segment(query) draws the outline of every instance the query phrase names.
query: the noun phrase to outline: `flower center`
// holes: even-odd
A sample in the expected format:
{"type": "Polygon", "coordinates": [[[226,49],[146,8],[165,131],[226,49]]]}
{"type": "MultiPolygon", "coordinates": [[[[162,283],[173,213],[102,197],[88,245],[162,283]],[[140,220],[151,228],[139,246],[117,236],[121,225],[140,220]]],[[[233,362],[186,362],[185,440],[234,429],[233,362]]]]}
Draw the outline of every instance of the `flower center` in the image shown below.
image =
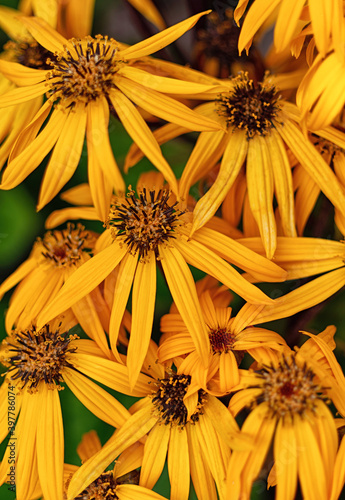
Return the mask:
{"type": "Polygon", "coordinates": [[[111,471],[103,473],[75,498],[75,500],[113,500],[118,499],[116,492],[117,483],[111,471]]]}
{"type": "Polygon", "coordinates": [[[233,90],[227,93],[221,93],[217,101],[218,107],[217,111],[220,116],[224,116],[228,125],[234,129],[244,129],[249,139],[257,135],[267,135],[274,126],[274,120],[280,110],[278,102],[280,97],[275,86],[268,83],[260,82],[255,86],[253,81],[249,79],[247,74],[242,73],[237,77],[233,79],[235,85],[233,90]]]}
{"type": "MultiPolygon", "coordinates": [[[[174,374],[168,378],[160,380],[158,389],[154,394],[152,400],[153,403],[159,412],[160,422],[166,425],[174,424],[181,427],[185,426],[187,422],[187,409],[183,401],[183,400],[191,381],[191,377],[188,375],[178,375],[174,374]]],[[[202,390],[198,390],[198,404],[196,410],[191,416],[190,421],[193,423],[197,422],[201,413],[202,415],[202,408],[206,401],[206,393],[202,390]]]]}
{"type": "Polygon", "coordinates": [[[50,65],[46,62],[48,58],[52,59],[52,54],[34,40],[30,41],[17,41],[19,42],[11,41],[7,42],[3,48],[11,54],[11,59],[27,67],[42,70],[49,69],[50,65]]]}
{"type": "Polygon", "coordinates": [[[167,241],[171,238],[175,238],[174,229],[180,222],[179,217],[184,213],[175,208],[177,201],[171,205],[167,204],[171,193],[165,190],[150,190],[148,193],[145,188],[139,194],[139,198],[135,198],[134,191],[130,192],[122,203],[115,203],[112,207],[107,221],[105,225],[112,228],[112,235],[114,239],[122,236],[125,242],[128,246],[130,252],[135,252],[139,251],[140,257],[145,258],[149,251],[153,250],[157,257],[159,245],[167,241]]]}
{"type": "Polygon", "coordinates": [[[209,330],[209,335],[210,343],[213,354],[221,354],[222,352],[226,353],[232,351],[239,366],[244,356],[244,351],[237,350],[233,350],[236,340],[236,336],[232,333],[226,328],[222,328],[219,326],[218,328],[209,330]]]}
{"type": "Polygon", "coordinates": [[[112,88],[115,88],[114,76],[124,62],[118,58],[118,43],[113,39],[99,35],[94,38],[89,36],[81,40],[71,39],[75,52],[73,55],[66,47],[64,52],[57,55],[48,62],[53,69],[48,74],[48,81],[50,88],[48,92],[49,97],[54,101],[69,106],[81,102],[86,104],[91,101],[95,100],[101,96],[107,96],[112,88]]]}
{"type": "Polygon", "coordinates": [[[24,331],[16,331],[9,339],[4,341],[7,346],[8,357],[4,358],[3,363],[9,366],[7,373],[13,382],[18,381],[21,383],[20,390],[27,386],[29,392],[35,392],[39,383],[44,381],[51,388],[62,389],[60,382],[62,381],[61,370],[65,367],[73,367],[67,359],[68,354],[76,352],[76,347],[71,347],[69,343],[77,337],[73,336],[66,337],[66,334],[61,334],[58,330],[52,333],[49,329],[49,325],[45,325],[41,330],[37,331],[34,326],[24,331]]]}
{"type": "Polygon", "coordinates": [[[48,260],[58,267],[75,265],[83,256],[83,252],[90,253],[90,252],[94,245],[94,237],[85,231],[83,226],[78,224],[77,228],[75,230],[73,224],[68,224],[67,229],[50,232],[46,233],[43,240],[37,239],[42,244],[46,251],[42,251],[42,255],[48,260]]]}
{"type": "Polygon", "coordinates": [[[299,366],[296,362],[295,355],[291,355],[290,358],[283,357],[282,361],[276,366],[266,367],[259,373],[263,380],[263,393],[259,398],[259,402],[267,401],[273,413],[281,417],[289,413],[302,415],[306,412],[315,409],[315,403],[317,399],[324,398],[324,392],[322,388],[314,382],[314,373],[306,364],[299,366]]]}

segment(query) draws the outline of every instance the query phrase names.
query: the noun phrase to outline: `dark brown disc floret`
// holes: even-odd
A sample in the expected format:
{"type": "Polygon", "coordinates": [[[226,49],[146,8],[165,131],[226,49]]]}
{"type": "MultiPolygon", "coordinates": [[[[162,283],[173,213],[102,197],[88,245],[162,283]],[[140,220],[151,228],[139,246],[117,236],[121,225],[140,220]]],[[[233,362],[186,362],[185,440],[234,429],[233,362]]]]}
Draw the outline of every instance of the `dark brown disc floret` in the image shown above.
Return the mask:
{"type": "Polygon", "coordinates": [[[233,79],[234,83],[234,89],[228,92],[220,94],[217,103],[217,110],[219,115],[225,117],[228,126],[233,129],[243,129],[246,133],[249,140],[256,135],[267,135],[274,126],[274,122],[280,110],[279,102],[280,96],[277,92],[277,88],[272,84],[268,82],[261,82],[254,84],[253,80],[250,80],[247,75],[242,73],[237,77],[233,79]]]}
{"type": "Polygon", "coordinates": [[[51,388],[56,388],[61,389],[60,383],[64,380],[61,373],[64,367],[74,368],[69,360],[69,356],[76,351],[76,347],[72,347],[70,344],[75,337],[59,331],[50,331],[49,325],[45,325],[42,329],[38,330],[33,326],[29,329],[22,331],[15,331],[8,340],[4,341],[5,345],[3,363],[8,366],[7,374],[12,382],[20,389],[27,387],[30,392],[35,392],[38,385],[42,382],[46,384],[51,388]]]}
{"type": "MultiPolygon", "coordinates": [[[[168,378],[159,380],[159,385],[157,391],[153,394],[152,401],[158,411],[160,422],[166,425],[173,424],[183,428],[187,422],[187,409],[184,403],[183,399],[186,394],[192,378],[188,375],[181,375],[173,374],[168,378]]],[[[198,404],[195,412],[191,415],[190,420],[191,424],[197,422],[201,413],[202,415],[202,408],[206,400],[207,394],[202,390],[198,390],[198,404]]]]}
{"type": "Polygon", "coordinates": [[[152,190],[148,191],[144,188],[137,198],[132,190],[123,201],[116,202],[112,207],[106,226],[112,228],[112,234],[114,239],[121,238],[127,244],[129,251],[134,253],[138,251],[141,258],[145,259],[149,251],[154,251],[157,258],[159,253],[159,245],[165,243],[171,238],[175,238],[174,229],[180,224],[179,217],[184,213],[176,208],[177,203],[169,204],[170,191],[164,190],[152,190]]]}

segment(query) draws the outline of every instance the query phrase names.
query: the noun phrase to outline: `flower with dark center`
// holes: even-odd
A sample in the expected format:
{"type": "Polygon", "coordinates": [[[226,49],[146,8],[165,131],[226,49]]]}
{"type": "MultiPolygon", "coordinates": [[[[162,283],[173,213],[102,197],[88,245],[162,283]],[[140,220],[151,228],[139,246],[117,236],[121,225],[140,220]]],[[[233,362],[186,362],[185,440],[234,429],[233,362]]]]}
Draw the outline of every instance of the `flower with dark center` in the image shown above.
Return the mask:
{"type": "MultiPolygon", "coordinates": [[[[183,428],[187,422],[187,409],[183,401],[191,381],[191,377],[187,375],[180,375],[174,374],[169,377],[158,381],[159,387],[152,397],[152,401],[156,408],[159,416],[159,422],[169,425],[173,424],[183,428]]],[[[199,419],[199,415],[202,414],[202,408],[207,400],[207,394],[202,390],[198,390],[198,403],[195,411],[190,417],[189,421],[193,423],[197,422],[199,419]]]]}
{"type": "Polygon", "coordinates": [[[127,244],[129,251],[134,254],[138,252],[140,257],[144,259],[152,249],[157,258],[159,255],[159,245],[167,243],[171,238],[175,238],[174,232],[177,226],[184,224],[180,217],[185,213],[176,208],[177,202],[168,204],[171,192],[163,189],[157,191],[153,190],[148,191],[144,188],[137,198],[134,191],[131,191],[123,202],[116,203],[113,205],[106,223],[106,227],[110,228],[114,239],[123,237],[123,241],[127,244]]]}
{"type": "Polygon", "coordinates": [[[232,91],[220,95],[217,102],[217,110],[220,115],[224,117],[228,126],[234,130],[239,129],[243,129],[246,133],[248,140],[256,135],[265,135],[269,134],[271,129],[274,125],[274,120],[277,116],[280,110],[279,101],[280,97],[275,86],[269,83],[260,82],[255,85],[253,81],[249,79],[247,74],[242,74],[234,79],[234,87],[232,91]]]}
{"type": "Polygon", "coordinates": [[[0,95],[0,108],[17,105],[19,93],[21,102],[30,102],[35,97],[46,95],[48,99],[38,111],[35,118],[39,133],[31,134],[25,128],[18,138],[19,151],[8,164],[2,178],[1,189],[11,189],[24,180],[53,149],[42,184],[38,205],[39,210],[53,198],[73,175],[79,163],[86,134],[90,175],[98,181],[93,182],[92,197],[99,216],[104,221],[109,210],[112,192],[125,193],[125,184],[113,154],[108,131],[110,109],[114,111],[134,141],[148,158],[164,175],[173,191],[177,193],[177,182],[174,174],[163,155],[154,136],[137,107],[166,121],[181,124],[191,130],[219,130],[222,126],[212,119],[200,115],[168,94],[186,95],[207,92],[213,93],[224,86],[211,83],[205,84],[160,76],[141,69],[140,63],[142,59],[176,40],[194,25],[204,12],[183,21],[152,37],[129,47],[103,35],[66,39],[42,19],[38,17],[24,17],[20,19],[37,43],[49,52],[47,60],[50,70],[25,67],[25,79],[22,66],[9,61],[0,60],[0,71],[20,87],[8,95],[0,95]]]}
{"type": "Polygon", "coordinates": [[[331,410],[331,403],[344,415],[345,380],[339,365],[332,351],[335,345],[333,339],[335,328],[331,326],[318,335],[306,334],[311,337],[297,350],[273,355],[269,363],[264,363],[255,371],[251,370],[245,374],[236,389],[240,389],[232,396],[229,406],[230,411],[236,416],[242,409],[247,408],[248,413],[241,430],[249,436],[254,446],[244,460],[240,461],[241,452],[234,451],[228,465],[227,495],[231,498],[247,498],[246,491],[250,491],[253,483],[262,469],[268,451],[272,447],[274,466],[268,478],[269,486],[273,484],[277,487],[276,498],[294,498],[299,480],[303,498],[319,498],[325,500],[330,499],[328,485],[332,484],[334,468],[338,446],[338,438],[336,422],[331,410]],[[246,481],[241,481],[244,476],[246,481]]]}
{"type": "Polygon", "coordinates": [[[31,393],[37,391],[38,385],[42,382],[46,384],[52,389],[62,389],[60,383],[63,379],[61,373],[64,367],[74,368],[68,360],[70,353],[76,352],[76,347],[70,347],[71,340],[75,340],[75,336],[66,336],[66,334],[61,334],[59,330],[50,331],[49,325],[47,325],[39,331],[33,325],[30,329],[22,331],[15,331],[7,342],[9,357],[4,361],[10,365],[7,374],[11,382],[17,385],[19,389],[27,388],[31,393]]]}
{"type": "Polygon", "coordinates": [[[30,41],[12,41],[7,42],[4,46],[4,50],[8,52],[10,59],[26,67],[31,68],[42,70],[46,70],[50,69],[51,65],[47,61],[48,58],[51,58],[51,53],[33,39],[30,41]]]}

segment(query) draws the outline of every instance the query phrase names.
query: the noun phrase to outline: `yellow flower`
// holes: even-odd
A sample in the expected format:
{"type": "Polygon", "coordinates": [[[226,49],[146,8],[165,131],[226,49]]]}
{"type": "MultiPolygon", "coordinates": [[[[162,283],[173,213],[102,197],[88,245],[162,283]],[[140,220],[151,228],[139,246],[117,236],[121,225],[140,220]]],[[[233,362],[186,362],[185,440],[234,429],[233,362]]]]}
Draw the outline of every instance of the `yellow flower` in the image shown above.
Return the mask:
{"type": "Polygon", "coordinates": [[[148,158],[164,175],[176,193],[176,179],[151,132],[135,105],[165,120],[181,124],[192,130],[209,130],[222,128],[219,124],[210,119],[202,117],[166,94],[180,94],[206,92],[215,86],[182,81],[153,75],[136,67],[137,60],[155,52],[177,39],[193,26],[204,12],[177,24],[133,46],[126,47],[114,40],[101,36],[67,40],[39,18],[21,18],[24,24],[38,43],[51,54],[46,63],[51,66],[49,71],[29,68],[7,61],[0,61],[0,71],[20,87],[0,97],[0,107],[16,105],[46,94],[48,98],[26,129],[21,133],[12,152],[10,160],[2,178],[1,189],[10,189],[16,186],[32,172],[53,148],[53,153],[47,166],[41,189],[38,206],[39,210],[54,197],[72,176],[79,162],[86,132],[87,139],[89,176],[94,203],[101,218],[105,218],[108,211],[112,189],[124,193],[124,181],[114,158],[108,135],[109,107],[113,107],[126,130],[148,158]],[[42,130],[38,132],[51,111],[49,118],[42,130]]]}
{"type": "MultiPolygon", "coordinates": [[[[294,37],[306,29],[308,35],[314,34],[316,47],[323,57],[331,47],[336,47],[339,52],[343,54],[344,34],[343,26],[344,10],[343,4],[337,0],[330,0],[326,2],[319,0],[276,0],[254,0],[245,17],[239,39],[239,52],[241,53],[244,49],[248,50],[256,33],[263,24],[273,15],[277,17],[274,29],[274,44],[277,51],[281,51],[288,47],[294,37]]],[[[237,23],[243,15],[248,4],[248,0],[239,0],[235,13],[235,19],[237,23]]]]}
{"type": "Polygon", "coordinates": [[[267,363],[271,360],[270,350],[283,351],[286,346],[284,339],[279,335],[269,330],[250,326],[253,320],[262,307],[242,308],[235,317],[232,317],[232,308],[227,306],[231,298],[231,294],[224,287],[212,286],[208,285],[199,295],[205,325],[209,335],[210,345],[210,352],[207,369],[204,367],[197,353],[192,339],[181,317],[175,309],[161,318],[161,328],[163,335],[158,352],[158,358],[161,364],[180,356],[185,357],[182,369],[196,379],[202,388],[212,390],[212,394],[223,395],[228,392],[239,383],[239,366],[246,352],[258,361],[267,363]]]}
{"type": "Polygon", "coordinates": [[[64,451],[63,426],[59,395],[63,382],[86,407],[100,419],[115,427],[121,427],[131,415],[116,399],[86,377],[89,362],[97,372],[102,384],[113,387],[114,374],[121,373],[124,380],[128,378],[126,368],[103,357],[102,352],[92,340],[82,340],[63,332],[59,327],[46,325],[40,331],[33,326],[23,331],[16,330],[3,342],[0,353],[2,363],[8,367],[1,390],[0,420],[1,436],[3,440],[8,432],[8,418],[7,403],[9,392],[13,395],[12,421],[10,436],[10,444],[14,442],[12,448],[7,446],[0,468],[0,484],[6,481],[12,463],[10,459],[15,458],[16,490],[16,499],[27,500],[35,488],[38,478],[45,500],[61,500],[63,496],[63,473],[64,451]]]}
{"type": "MultiPolygon", "coordinates": [[[[283,233],[287,236],[295,236],[294,195],[290,162],[286,149],[287,146],[313,180],[338,209],[343,213],[345,199],[343,191],[333,172],[298,126],[299,116],[296,106],[281,99],[273,77],[255,85],[244,73],[230,81],[232,88],[226,93],[221,93],[214,110],[214,102],[202,105],[203,113],[213,116],[218,114],[218,118],[228,129],[228,133],[221,131],[200,134],[199,138],[182,175],[180,184],[181,198],[185,197],[190,187],[200,175],[204,173],[208,163],[212,165],[223,155],[219,173],[216,180],[207,193],[198,201],[194,213],[193,231],[199,228],[215,213],[246,162],[246,175],[249,203],[265,247],[267,257],[272,258],[275,251],[277,234],[273,206],[274,193],[277,201],[283,233]]],[[[339,132],[332,129],[317,132],[321,137],[325,135],[339,142],[339,132]]]]}
{"type": "MultiPolygon", "coordinates": [[[[11,275],[0,285],[0,298],[10,289],[17,286],[10,300],[10,304],[5,319],[5,327],[9,334],[14,325],[18,328],[28,328],[31,323],[35,323],[37,316],[49,301],[53,299],[71,274],[91,257],[98,234],[85,230],[84,226],[68,224],[66,229],[52,231],[46,233],[43,239],[38,238],[28,259],[11,275]]],[[[103,327],[107,312],[107,305],[97,288],[93,293],[87,295],[81,300],[74,304],[69,312],[81,326],[86,333],[96,342],[107,356],[112,357],[103,327]]]]}
{"type": "Polygon", "coordinates": [[[246,270],[260,279],[272,281],[284,281],[285,273],[272,262],[247,250],[228,237],[212,229],[202,228],[190,239],[190,214],[180,211],[169,190],[157,186],[153,188],[141,188],[137,195],[131,190],[126,198],[116,198],[106,222],[107,228],[98,240],[95,256],[72,275],[59,294],[41,313],[38,321],[44,324],[48,317],[55,317],[94,289],[105,279],[105,287],[113,297],[109,329],[110,342],[115,355],[119,328],[132,286],[132,325],[128,353],[128,364],[131,380],[134,384],[147,351],[151,335],[156,293],[156,265],[161,266],[169,288],[181,315],[195,343],[197,352],[206,363],[209,351],[209,341],[189,264],[212,276],[249,301],[257,303],[268,303],[272,301],[263,292],[246,281],[226,260],[246,270]]]}
{"type": "Polygon", "coordinates": [[[254,447],[248,451],[234,451],[228,464],[227,493],[227,500],[249,499],[253,482],[259,474],[268,451],[273,441],[274,467],[274,481],[276,485],[276,498],[290,500],[295,498],[298,478],[304,499],[329,499],[338,444],[337,426],[328,406],[332,400],[339,410],[338,401],[344,400],[344,377],[341,372],[341,386],[324,363],[330,364],[342,372],[327,342],[327,337],[334,337],[335,327],[329,327],[318,336],[308,334],[311,338],[296,352],[281,355],[255,372],[250,371],[244,375],[239,387],[241,389],[231,399],[229,408],[235,415],[244,408],[249,406],[250,412],[242,427],[242,431],[251,436],[254,447]]]}
{"type": "Polygon", "coordinates": [[[237,424],[223,403],[191,383],[190,377],[179,370],[165,372],[163,366],[154,362],[157,353],[153,351],[149,370],[153,377],[141,375],[147,380],[146,396],[131,407],[132,416],[110,439],[98,453],[84,463],[74,475],[69,486],[67,499],[72,500],[91,482],[95,480],[120,453],[147,434],[139,485],[151,489],[161,475],[167,455],[169,476],[171,487],[171,499],[187,500],[189,496],[190,475],[198,496],[213,499],[217,498],[215,484],[222,500],[224,500],[224,483],[226,464],[230,456],[230,447],[249,448],[250,444],[244,435],[240,440],[237,424]]]}
{"type": "MultiPolygon", "coordinates": [[[[110,500],[164,500],[164,497],[146,488],[138,485],[140,474],[138,470],[142,463],[143,457],[143,445],[138,442],[129,447],[118,457],[112,470],[107,470],[103,472],[76,497],[75,500],[101,500],[105,499],[110,500]]],[[[83,435],[82,440],[77,449],[77,452],[82,462],[85,462],[102,449],[101,443],[95,431],[91,431],[83,435]]],[[[76,466],[65,464],[64,468],[65,486],[65,494],[67,498],[67,490],[73,474],[79,469],[76,466]]]]}

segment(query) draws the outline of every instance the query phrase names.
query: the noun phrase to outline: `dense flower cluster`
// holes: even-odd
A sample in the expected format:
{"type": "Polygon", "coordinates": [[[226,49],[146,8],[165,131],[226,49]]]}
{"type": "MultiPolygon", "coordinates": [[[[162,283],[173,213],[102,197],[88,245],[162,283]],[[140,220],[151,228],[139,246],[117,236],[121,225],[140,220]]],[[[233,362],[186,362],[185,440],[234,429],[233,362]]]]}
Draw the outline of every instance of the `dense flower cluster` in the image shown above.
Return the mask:
{"type": "MultiPolygon", "coordinates": [[[[10,266],[0,286],[4,314],[0,351],[2,382],[0,386],[0,497],[21,500],[189,500],[250,500],[258,483],[265,499],[338,500],[345,485],[345,409],[344,344],[342,324],[328,325],[334,295],[345,286],[345,64],[345,3],[337,0],[240,0],[232,2],[174,2],[175,8],[191,12],[176,24],[169,23],[169,12],[152,0],[118,0],[113,8],[104,0],[13,0],[13,8],[0,6],[0,27],[5,41],[0,59],[0,198],[24,186],[35,199],[37,179],[43,171],[35,217],[45,217],[45,232],[36,235],[29,256],[15,263],[8,254],[4,267],[10,266]],[[106,13],[101,35],[92,29],[93,17],[102,28],[101,9],[106,13]],[[147,34],[133,44],[136,24],[147,34]],[[125,24],[129,39],[116,38],[125,24]]],[[[2,220],[12,219],[8,208],[2,220]]]]}

